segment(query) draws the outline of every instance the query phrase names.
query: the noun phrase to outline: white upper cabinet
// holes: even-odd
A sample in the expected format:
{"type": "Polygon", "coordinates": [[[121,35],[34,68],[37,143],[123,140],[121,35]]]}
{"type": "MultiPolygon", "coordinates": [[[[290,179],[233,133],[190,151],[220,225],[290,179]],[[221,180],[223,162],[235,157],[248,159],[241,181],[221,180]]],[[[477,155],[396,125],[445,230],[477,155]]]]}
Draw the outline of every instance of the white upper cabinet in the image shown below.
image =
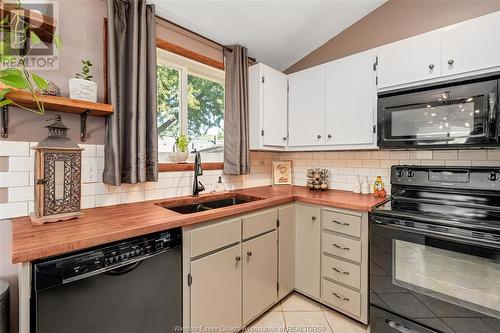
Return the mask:
{"type": "Polygon", "coordinates": [[[250,135],[251,149],[259,149],[265,146],[285,147],[287,143],[287,76],[284,74],[270,67],[263,64],[257,64],[249,68],[249,93],[250,125],[250,135]]]}
{"type": "Polygon", "coordinates": [[[324,121],[325,101],[325,75],[324,66],[322,65],[291,74],[288,78],[289,94],[289,142],[289,146],[311,146],[322,145],[326,142],[324,133],[325,129],[324,121]]]}
{"type": "Polygon", "coordinates": [[[374,111],[376,107],[376,74],[373,67],[376,61],[375,51],[371,50],[337,60],[325,65],[326,81],[326,145],[346,145],[369,144],[374,143],[374,111]]]}
{"type": "Polygon", "coordinates": [[[378,89],[419,81],[436,78],[440,76],[440,66],[441,62],[440,51],[440,33],[431,32],[429,33],[406,39],[383,46],[378,49],[378,89]]]}
{"type": "Polygon", "coordinates": [[[449,75],[486,69],[500,66],[500,40],[498,36],[500,32],[500,12],[496,12],[491,14],[463,22],[459,24],[443,29],[441,36],[442,62],[442,75],[449,75]]]}
{"type": "Polygon", "coordinates": [[[378,59],[378,88],[383,91],[425,83],[431,83],[444,79],[463,77],[469,75],[491,72],[500,69],[500,44],[496,35],[500,30],[500,11],[466,21],[447,27],[382,46],[377,49],[378,59]]]}

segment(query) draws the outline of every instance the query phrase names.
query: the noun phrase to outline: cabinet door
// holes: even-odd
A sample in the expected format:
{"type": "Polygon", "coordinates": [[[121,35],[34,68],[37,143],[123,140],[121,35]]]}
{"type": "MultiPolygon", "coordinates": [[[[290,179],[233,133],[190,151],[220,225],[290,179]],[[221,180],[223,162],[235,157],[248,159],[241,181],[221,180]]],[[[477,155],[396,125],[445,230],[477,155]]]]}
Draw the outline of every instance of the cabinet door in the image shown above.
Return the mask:
{"type": "Polygon", "coordinates": [[[242,264],[241,255],[241,246],[237,245],[230,248],[191,262],[191,267],[192,283],[190,287],[191,299],[191,327],[214,327],[218,326],[231,327],[241,327],[241,268],[242,264]]]}
{"type": "Polygon", "coordinates": [[[442,41],[442,75],[448,75],[462,73],[471,71],[491,68],[496,66],[500,66],[500,43],[498,40],[498,34],[500,31],[500,12],[496,12],[491,14],[463,22],[443,31],[441,35],[442,41]]]}
{"type": "Polygon", "coordinates": [[[272,232],[243,243],[242,248],[244,261],[243,270],[243,324],[248,323],[277,301],[277,231],[272,232]]]}
{"type": "Polygon", "coordinates": [[[383,46],[378,49],[378,89],[429,79],[435,78],[440,76],[440,35],[436,32],[431,32],[425,34],[413,37],[383,46]]]}
{"type": "Polygon", "coordinates": [[[376,60],[375,51],[368,51],[334,61],[326,64],[326,123],[326,145],[344,145],[371,144],[374,140],[373,127],[374,123],[375,97],[375,73],[373,66],[376,60]]]}
{"type": "Polygon", "coordinates": [[[320,295],[320,259],[321,255],[320,248],[320,208],[301,205],[296,205],[295,261],[295,286],[297,290],[313,298],[319,299],[320,295]]]}
{"type": "Polygon", "coordinates": [[[325,119],[324,115],[325,109],[325,79],[324,66],[318,66],[289,75],[288,83],[289,87],[289,146],[305,146],[322,145],[325,143],[324,134],[325,129],[324,124],[325,119]]]}
{"type": "Polygon", "coordinates": [[[295,210],[295,206],[289,206],[279,209],[279,222],[278,235],[279,239],[278,246],[278,276],[279,286],[278,297],[281,299],[290,293],[295,287],[295,210]]]}
{"type": "Polygon", "coordinates": [[[287,140],[287,76],[284,74],[268,66],[263,66],[263,75],[264,79],[263,86],[263,127],[264,131],[263,140],[263,145],[278,146],[286,146],[287,140]]]}

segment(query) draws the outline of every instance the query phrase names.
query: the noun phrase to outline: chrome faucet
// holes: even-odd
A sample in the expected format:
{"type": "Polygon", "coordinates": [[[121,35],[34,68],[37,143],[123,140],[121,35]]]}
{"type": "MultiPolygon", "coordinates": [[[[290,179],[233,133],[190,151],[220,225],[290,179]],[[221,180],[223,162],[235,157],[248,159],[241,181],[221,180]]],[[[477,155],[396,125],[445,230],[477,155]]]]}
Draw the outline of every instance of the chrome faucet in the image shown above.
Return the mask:
{"type": "Polygon", "coordinates": [[[194,173],[193,192],[193,196],[198,196],[200,192],[205,190],[205,188],[202,183],[198,180],[198,176],[203,175],[203,171],[202,166],[200,153],[197,151],[195,151],[196,155],[195,154],[194,169],[194,173]]]}

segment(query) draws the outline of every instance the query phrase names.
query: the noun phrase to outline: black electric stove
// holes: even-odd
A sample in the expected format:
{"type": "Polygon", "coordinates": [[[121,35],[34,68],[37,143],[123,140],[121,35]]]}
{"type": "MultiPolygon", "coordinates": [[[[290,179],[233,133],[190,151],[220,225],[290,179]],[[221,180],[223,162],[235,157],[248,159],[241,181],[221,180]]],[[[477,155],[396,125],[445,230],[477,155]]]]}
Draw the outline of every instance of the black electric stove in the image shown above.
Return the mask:
{"type": "Polygon", "coordinates": [[[370,215],[370,316],[372,333],[400,332],[407,333],[427,332],[474,333],[500,332],[500,167],[446,167],[424,166],[393,166],[391,170],[391,199],[375,209],[370,215]]]}

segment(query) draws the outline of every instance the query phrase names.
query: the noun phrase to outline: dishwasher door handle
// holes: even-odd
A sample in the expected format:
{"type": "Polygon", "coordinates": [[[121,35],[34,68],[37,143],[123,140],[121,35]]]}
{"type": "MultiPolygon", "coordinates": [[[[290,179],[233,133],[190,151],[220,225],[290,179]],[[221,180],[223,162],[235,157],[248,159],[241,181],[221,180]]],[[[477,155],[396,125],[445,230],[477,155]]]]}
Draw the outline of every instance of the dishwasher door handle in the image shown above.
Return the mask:
{"type": "Polygon", "coordinates": [[[114,269],[104,272],[104,274],[112,276],[119,276],[124,275],[134,270],[138,267],[139,267],[143,260],[141,260],[134,263],[128,264],[124,266],[114,269]]]}

